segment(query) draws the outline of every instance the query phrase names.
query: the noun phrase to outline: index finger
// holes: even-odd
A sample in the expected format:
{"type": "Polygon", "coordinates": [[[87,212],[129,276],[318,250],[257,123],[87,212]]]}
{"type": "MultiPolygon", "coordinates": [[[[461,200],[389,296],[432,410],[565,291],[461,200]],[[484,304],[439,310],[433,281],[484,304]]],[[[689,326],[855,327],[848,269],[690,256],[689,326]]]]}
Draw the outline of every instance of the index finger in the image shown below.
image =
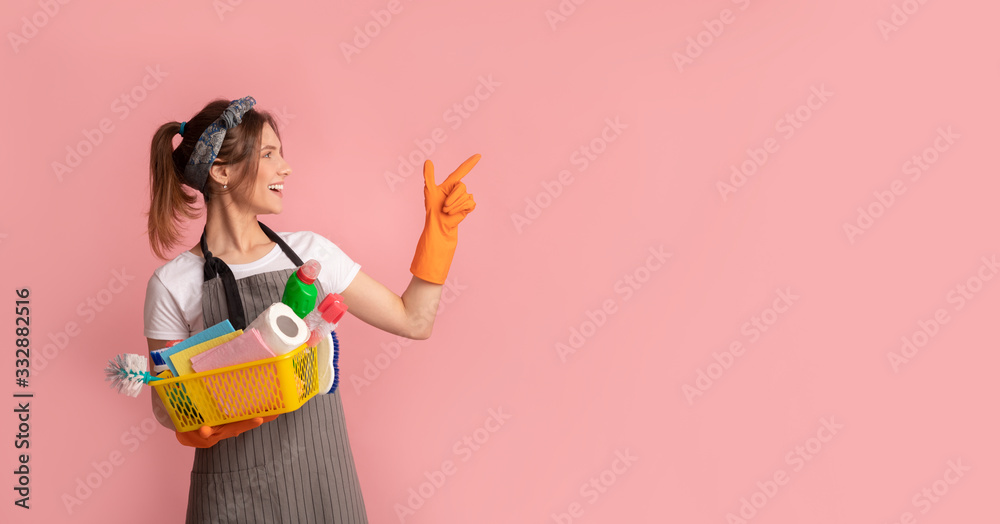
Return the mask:
{"type": "Polygon", "coordinates": [[[442,187],[445,192],[450,192],[454,187],[478,162],[481,157],[481,154],[475,154],[461,164],[454,172],[450,174],[442,184],[442,187]]]}

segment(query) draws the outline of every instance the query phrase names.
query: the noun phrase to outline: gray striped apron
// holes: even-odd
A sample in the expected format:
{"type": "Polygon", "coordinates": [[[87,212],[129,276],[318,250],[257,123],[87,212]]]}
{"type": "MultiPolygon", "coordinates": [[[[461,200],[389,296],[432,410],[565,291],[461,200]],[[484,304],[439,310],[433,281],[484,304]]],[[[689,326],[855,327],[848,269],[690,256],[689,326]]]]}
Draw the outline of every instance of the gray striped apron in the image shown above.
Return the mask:
{"type": "MultiPolygon", "coordinates": [[[[186,523],[368,523],[367,516],[348,436],[339,387],[333,394],[318,394],[296,411],[280,415],[274,420],[234,437],[221,440],[211,448],[196,448],[191,475],[186,523]]],[[[230,282],[235,282],[245,318],[239,329],[273,303],[280,301],[287,280],[294,268],[258,274],[230,282]]],[[[234,309],[228,307],[224,279],[215,277],[203,283],[203,304],[204,326],[211,326],[229,317],[234,309]]],[[[301,259],[276,235],[261,224],[262,228],[299,267],[301,259]]],[[[202,252],[210,259],[203,235],[202,252]]],[[[327,294],[318,280],[320,297],[327,294]]]]}

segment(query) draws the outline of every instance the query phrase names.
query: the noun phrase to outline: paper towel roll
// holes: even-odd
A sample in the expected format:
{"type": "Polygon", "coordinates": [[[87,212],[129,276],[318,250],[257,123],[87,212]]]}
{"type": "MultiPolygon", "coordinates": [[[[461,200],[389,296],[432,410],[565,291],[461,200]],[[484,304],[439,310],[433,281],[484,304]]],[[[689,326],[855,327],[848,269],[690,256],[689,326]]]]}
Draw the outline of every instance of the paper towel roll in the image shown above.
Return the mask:
{"type": "Polygon", "coordinates": [[[305,343],[309,338],[310,333],[305,323],[293,311],[288,305],[278,302],[266,309],[246,327],[248,331],[251,327],[257,329],[264,343],[274,352],[275,356],[281,355],[293,350],[305,343]]]}

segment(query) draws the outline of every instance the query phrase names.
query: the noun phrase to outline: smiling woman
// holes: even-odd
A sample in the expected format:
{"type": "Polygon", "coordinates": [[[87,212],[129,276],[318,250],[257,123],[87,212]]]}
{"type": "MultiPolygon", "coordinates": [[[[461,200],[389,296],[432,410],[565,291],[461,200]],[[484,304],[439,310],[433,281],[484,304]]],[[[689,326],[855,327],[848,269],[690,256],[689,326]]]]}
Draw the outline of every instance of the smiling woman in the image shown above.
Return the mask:
{"type": "MultiPolygon", "coordinates": [[[[258,215],[282,213],[285,182],[293,171],[285,159],[275,120],[268,113],[254,110],[255,99],[248,97],[234,101],[214,100],[188,122],[163,124],[155,133],[151,149],[151,203],[147,221],[152,251],[161,259],[179,240],[178,219],[198,217],[198,193],[203,196],[206,223],[199,243],[155,270],[148,283],[144,310],[145,334],[151,352],[228,319],[235,329],[242,329],[272,303],[280,302],[283,284],[304,260],[317,259],[323,268],[316,282],[320,297],[339,292],[350,313],[369,324],[393,334],[421,340],[429,337],[445,280],[457,245],[457,226],[476,205],[461,180],[480,159],[474,154],[440,185],[435,184],[432,163],[425,162],[425,225],[410,268],[413,278],[401,297],[359,270],[360,266],[331,241],[311,231],[275,233],[257,220],[258,215]],[[178,132],[183,138],[175,149],[172,142],[178,132]]],[[[339,388],[330,393],[317,395],[294,412],[176,433],[178,442],[195,448],[186,522],[368,522],[347,431],[339,388]]],[[[156,395],[151,395],[155,415],[166,428],[174,429],[156,395]]]]}

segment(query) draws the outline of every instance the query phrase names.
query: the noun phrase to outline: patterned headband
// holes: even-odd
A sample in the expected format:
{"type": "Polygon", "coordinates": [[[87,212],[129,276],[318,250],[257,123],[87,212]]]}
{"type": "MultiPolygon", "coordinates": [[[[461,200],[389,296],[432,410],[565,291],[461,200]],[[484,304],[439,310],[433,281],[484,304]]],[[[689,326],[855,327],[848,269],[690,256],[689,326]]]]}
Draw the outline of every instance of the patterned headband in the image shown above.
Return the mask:
{"type": "Polygon", "coordinates": [[[240,123],[244,114],[256,104],[253,97],[248,96],[241,99],[232,101],[219,118],[206,128],[199,138],[184,171],[184,178],[187,184],[203,193],[208,177],[209,171],[217,156],[227,131],[240,123]]]}

